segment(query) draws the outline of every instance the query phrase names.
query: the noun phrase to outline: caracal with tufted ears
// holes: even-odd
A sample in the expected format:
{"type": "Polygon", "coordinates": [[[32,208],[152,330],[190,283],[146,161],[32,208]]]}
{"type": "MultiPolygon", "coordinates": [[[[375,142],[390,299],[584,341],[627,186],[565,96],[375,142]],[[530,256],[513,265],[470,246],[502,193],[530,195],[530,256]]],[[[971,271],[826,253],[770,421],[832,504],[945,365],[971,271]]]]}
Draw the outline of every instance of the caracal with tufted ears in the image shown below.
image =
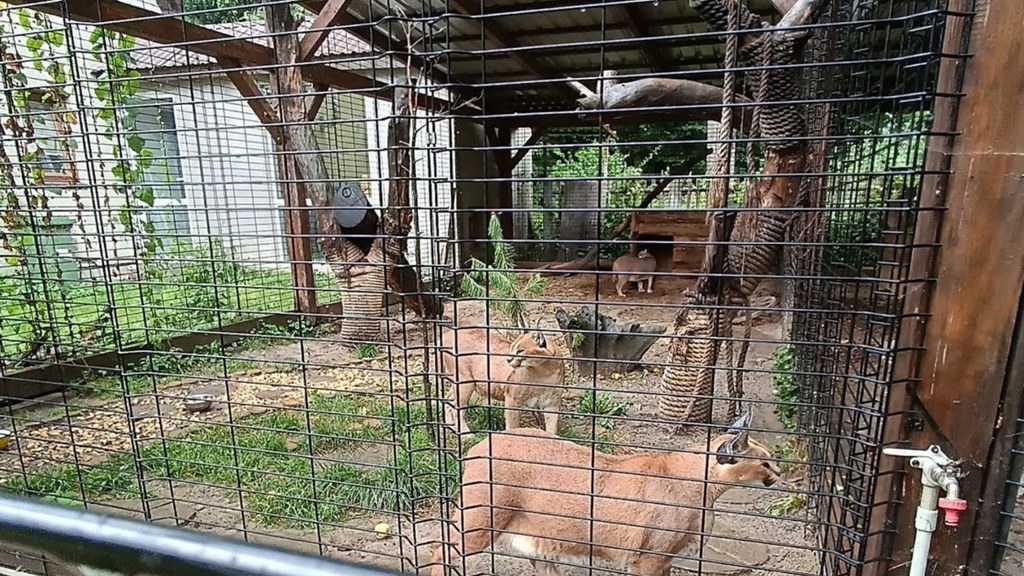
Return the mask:
{"type": "Polygon", "coordinates": [[[529,558],[538,576],[557,576],[556,561],[577,565],[592,555],[634,575],[669,576],[671,559],[700,541],[702,509],[713,507],[715,500],[732,487],[740,485],[772,486],[779,478],[780,471],[767,447],[749,438],[748,428],[751,418],[749,411],[726,433],[688,451],[618,455],[604,454],[536,429],[522,429],[492,434],[468,450],[462,481],[462,503],[452,514],[452,543],[434,547],[432,576],[443,576],[443,564],[481,551],[501,541],[517,554],[529,558]]]}
{"type": "Polygon", "coordinates": [[[445,408],[446,422],[456,428],[460,434],[471,432],[465,421],[464,410],[474,396],[480,396],[488,402],[504,401],[506,430],[518,428],[523,408],[543,411],[544,428],[552,434],[556,434],[565,378],[564,362],[556,345],[537,330],[524,332],[509,344],[496,331],[479,328],[458,328],[443,331],[442,338],[441,364],[443,371],[455,381],[449,398],[453,404],[445,408]]]}

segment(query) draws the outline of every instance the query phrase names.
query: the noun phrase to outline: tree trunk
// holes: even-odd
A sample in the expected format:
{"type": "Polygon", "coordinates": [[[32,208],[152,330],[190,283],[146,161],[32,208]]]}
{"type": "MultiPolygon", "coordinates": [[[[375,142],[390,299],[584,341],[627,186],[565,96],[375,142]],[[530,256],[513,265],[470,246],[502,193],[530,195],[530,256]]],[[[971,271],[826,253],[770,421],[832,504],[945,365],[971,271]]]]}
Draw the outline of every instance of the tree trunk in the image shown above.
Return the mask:
{"type": "MultiPolygon", "coordinates": [[[[404,255],[408,236],[412,225],[412,213],[409,207],[409,192],[412,181],[411,112],[415,95],[407,89],[395,88],[394,114],[389,124],[389,203],[380,220],[381,235],[374,239],[367,252],[346,238],[334,215],[334,191],[328,189],[329,176],[312,130],[305,122],[305,97],[300,92],[301,82],[297,65],[298,41],[295,33],[296,25],[288,5],[274,5],[266,9],[269,30],[275,34],[275,48],[280,66],[276,72],[275,90],[281,95],[281,118],[285,127],[284,148],[289,153],[286,157],[297,169],[300,186],[318,209],[317,218],[320,236],[317,241],[323,255],[340,282],[343,313],[341,337],[350,343],[373,342],[379,339],[385,290],[388,286],[401,293],[401,286],[410,284],[408,272],[395,271],[397,266],[408,266],[404,255]]],[[[420,311],[428,314],[433,306],[418,296],[424,292],[419,274],[415,273],[414,283],[420,311]]]]}
{"type": "MultiPolygon", "coordinates": [[[[800,84],[794,64],[798,62],[801,49],[810,33],[806,28],[790,29],[815,22],[825,2],[821,0],[800,0],[776,27],[769,26],[747,10],[743,3],[737,3],[739,28],[743,33],[738,37],[740,66],[772,65],[762,72],[761,85],[766,89],[757,95],[760,108],[760,136],[764,139],[765,161],[762,177],[752,186],[748,186],[744,207],[763,209],[742,212],[728,237],[731,247],[722,259],[721,249],[710,248],[701,283],[703,291],[685,293],[682,308],[677,316],[671,366],[664,374],[662,385],[666,393],[659,406],[663,417],[685,423],[709,424],[712,420],[711,398],[714,394],[714,370],[719,358],[719,340],[732,337],[733,311],[716,310],[715,306],[745,303],[761,280],[757,277],[776,273],[791,214],[779,209],[797,207],[803,200],[800,193],[802,173],[806,170],[807,144],[799,138],[807,133],[803,107],[793,104],[763,106],[771,102],[794,102],[800,99],[800,84]],[[717,267],[734,279],[722,286],[709,277],[720,272],[717,267]]],[[[690,4],[715,32],[728,29],[728,8],[723,0],[690,0],[690,4]]],[[[729,403],[731,412],[738,407],[738,399],[729,403]]]]}
{"type": "Polygon", "coordinates": [[[571,317],[564,309],[556,309],[556,320],[562,330],[571,331],[566,334],[571,343],[569,348],[577,368],[582,376],[593,378],[596,374],[607,375],[614,373],[624,374],[640,367],[640,360],[666,330],[667,326],[634,322],[621,322],[607,315],[598,313],[596,317],[593,308],[584,306],[577,309],[571,317]]]}

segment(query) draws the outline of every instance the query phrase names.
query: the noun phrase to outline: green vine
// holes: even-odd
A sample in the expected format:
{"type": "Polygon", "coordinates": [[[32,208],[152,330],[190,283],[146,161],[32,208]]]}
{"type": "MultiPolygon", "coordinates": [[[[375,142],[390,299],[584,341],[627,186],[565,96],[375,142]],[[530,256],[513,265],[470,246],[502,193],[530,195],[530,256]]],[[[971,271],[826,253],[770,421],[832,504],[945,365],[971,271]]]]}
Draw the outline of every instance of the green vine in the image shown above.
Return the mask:
{"type": "Polygon", "coordinates": [[[799,395],[799,388],[794,374],[795,366],[795,357],[792,345],[784,343],[777,348],[773,359],[772,376],[774,387],[773,393],[779,402],[775,407],[775,411],[784,427],[792,432],[797,426],[797,407],[800,400],[799,395]]]}
{"type": "Polygon", "coordinates": [[[22,327],[15,332],[25,344],[18,350],[5,350],[26,359],[41,352],[57,353],[58,340],[55,328],[57,309],[53,304],[58,292],[62,300],[66,299],[68,288],[57,263],[45,261],[45,248],[39,244],[48,240],[35,232],[40,229],[51,229],[53,216],[49,206],[50,193],[45,178],[46,139],[36,135],[35,125],[51,119],[56,129],[55,143],[69,162],[65,163],[70,182],[78,181],[72,158],[74,142],[70,137],[75,118],[69,107],[70,98],[63,30],[53,30],[43,16],[36,12],[20,9],[7,14],[16,14],[17,20],[0,25],[0,52],[3,62],[0,72],[6,109],[0,136],[10,136],[18,158],[17,171],[5,148],[0,154],[0,185],[3,203],[0,224],[3,248],[7,254],[6,265],[15,270],[0,283],[0,293],[4,298],[4,317],[23,315],[22,327]],[[41,82],[30,82],[17,48],[8,38],[24,36],[24,47],[41,82]],[[42,110],[32,109],[37,96],[42,110]],[[7,35],[20,26],[19,34],[7,35]],[[29,334],[22,333],[26,326],[29,334]]]}
{"type": "Polygon", "coordinates": [[[0,238],[8,271],[0,276],[0,324],[8,341],[2,356],[26,358],[43,353],[57,354],[58,332],[64,332],[67,342],[93,328],[57,319],[71,313],[70,293],[75,284],[62,281],[62,269],[45,244],[53,239],[56,225],[49,203],[55,197],[70,193],[77,208],[77,226],[87,247],[91,247],[84,221],[85,204],[76,185],[80,180],[74,156],[79,144],[74,133],[79,120],[78,106],[91,95],[97,122],[105,139],[111,142],[113,161],[100,164],[102,170],[108,170],[113,184],[103,187],[103,205],[112,206],[111,193],[124,199],[121,210],[107,224],[109,230],[119,228],[139,239],[143,256],[152,256],[161,243],[148,219],[140,218],[142,212],[153,205],[153,188],[144,184],[144,171],[152,164],[152,154],[135,128],[136,111],[130,105],[139,90],[139,73],[131,69],[134,38],[96,28],[89,37],[90,57],[100,65],[91,94],[86,94],[73,76],[66,32],[53,18],[29,9],[8,10],[6,22],[0,22],[0,78],[3,109],[0,113],[0,139],[9,144],[0,147],[0,238]],[[47,179],[54,175],[46,152],[60,152],[60,187],[47,179]],[[37,127],[45,122],[53,128],[50,134],[37,133],[37,127]]]}
{"type": "Polygon", "coordinates": [[[161,239],[154,234],[153,223],[140,216],[155,203],[153,187],[144,184],[144,173],[153,164],[153,152],[146,148],[146,139],[138,133],[136,127],[138,111],[136,98],[140,87],[139,72],[131,67],[133,62],[131,51],[135,45],[134,37],[95,28],[89,38],[92,58],[103,66],[93,90],[93,95],[100,104],[95,115],[103,124],[102,134],[106,140],[113,142],[113,162],[109,172],[114,178],[113,191],[126,200],[119,214],[119,222],[126,232],[133,235],[141,234],[144,239],[141,245],[145,256],[150,258],[161,246],[161,239]]]}

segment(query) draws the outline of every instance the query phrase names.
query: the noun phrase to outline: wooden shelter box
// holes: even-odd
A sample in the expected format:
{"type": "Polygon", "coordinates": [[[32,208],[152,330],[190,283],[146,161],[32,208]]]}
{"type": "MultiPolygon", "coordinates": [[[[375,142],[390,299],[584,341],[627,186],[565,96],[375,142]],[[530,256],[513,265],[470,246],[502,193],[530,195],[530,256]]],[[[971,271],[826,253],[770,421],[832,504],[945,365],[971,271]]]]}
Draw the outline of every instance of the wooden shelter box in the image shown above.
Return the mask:
{"type": "Polygon", "coordinates": [[[703,260],[708,232],[706,221],[706,210],[664,210],[662,211],[639,211],[632,214],[630,228],[631,232],[630,237],[634,253],[646,248],[656,257],[658,263],[657,270],[661,272],[692,272],[699,271],[703,260]]]}

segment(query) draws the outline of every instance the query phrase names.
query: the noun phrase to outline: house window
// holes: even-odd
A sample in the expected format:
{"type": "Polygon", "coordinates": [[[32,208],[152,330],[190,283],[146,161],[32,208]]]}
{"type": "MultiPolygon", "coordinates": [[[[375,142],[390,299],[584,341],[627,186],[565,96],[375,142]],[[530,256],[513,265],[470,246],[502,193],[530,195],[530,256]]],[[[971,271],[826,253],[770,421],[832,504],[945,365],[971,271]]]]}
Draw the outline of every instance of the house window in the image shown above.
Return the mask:
{"type": "Polygon", "coordinates": [[[70,151],[63,148],[60,143],[62,138],[68,138],[59,132],[53,106],[44,99],[44,93],[39,91],[31,91],[26,102],[26,109],[29,114],[33,125],[34,143],[41,150],[40,154],[33,163],[42,168],[44,183],[49,184],[71,183],[70,163],[72,159],[70,151]]]}
{"type": "Polygon", "coordinates": [[[136,110],[135,132],[145,141],[144,148],[152,154],[152,162],[142,174],[143,182],[152,188],[154,201],[149,214],[156,234],[172,236],[177,240],[186,240],[190,232],[188,205],[185,195],[181,157],[178,142],[174,109],[169,99],[139,100],[136,110]]]}

